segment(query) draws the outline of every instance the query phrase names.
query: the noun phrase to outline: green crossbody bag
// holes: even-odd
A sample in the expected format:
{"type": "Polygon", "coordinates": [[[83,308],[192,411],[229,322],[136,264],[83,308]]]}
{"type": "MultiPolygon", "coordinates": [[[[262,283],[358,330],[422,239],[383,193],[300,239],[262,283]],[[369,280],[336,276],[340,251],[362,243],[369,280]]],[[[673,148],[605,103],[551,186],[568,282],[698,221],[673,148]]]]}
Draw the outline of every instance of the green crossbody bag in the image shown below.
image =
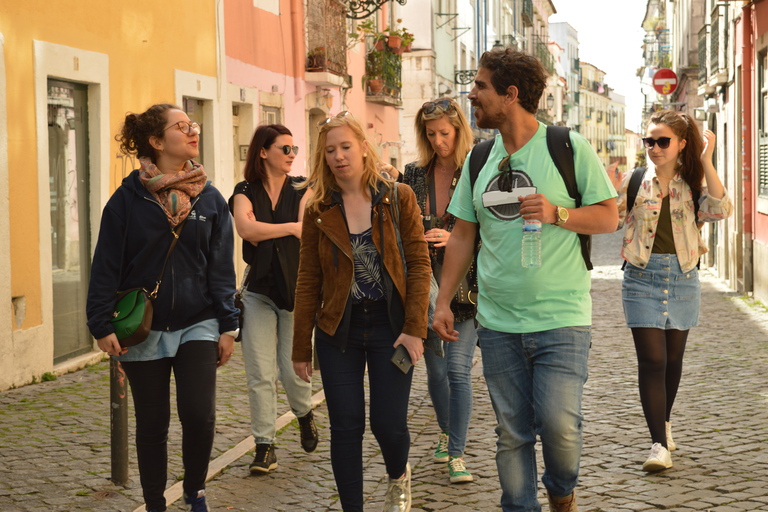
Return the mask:
{"type": "Polygon", "coordinates": [[[153,314],[152,302],[156,297],[168,259],[179,239],[180,234],[186,219],[173,231],[174,238],[166,256],[164,264],[153,291],[149,292],[144,288],[134,288],[119,292],[111,321],[121,347],[131,347],[143,342],[147,337],[151,329],[153,314]]]}

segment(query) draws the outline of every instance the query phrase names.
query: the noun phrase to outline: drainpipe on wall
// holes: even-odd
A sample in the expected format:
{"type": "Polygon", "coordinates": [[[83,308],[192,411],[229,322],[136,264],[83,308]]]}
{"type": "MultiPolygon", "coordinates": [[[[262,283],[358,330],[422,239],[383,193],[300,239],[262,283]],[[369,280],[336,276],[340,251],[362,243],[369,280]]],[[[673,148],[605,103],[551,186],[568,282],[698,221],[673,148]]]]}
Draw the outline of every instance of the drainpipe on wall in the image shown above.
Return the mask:
{"type": "Polygon", "coordinates": [[[294,69],[294,90],[295,98],[299,98],[303,96],[300,81],[301,81],[306,52],[304,46],[304,42],[303,17],[301,11],[301,0],[291,0],[291,16],[293,45],[294,69]]]}
{"type": "Polygon", "coordinates": [[[754,28],[753,9],[750,2],[744,5],[742,9],[742,112],[742,188],[743,236],[743,276],[745,293],[752,292],[754,279],[753,272],[754,200],[754,181],[753,170],[754,166],[753,137],[755,131],[752,93],[753,89],[754,61],[753,33],[754,28]]]}

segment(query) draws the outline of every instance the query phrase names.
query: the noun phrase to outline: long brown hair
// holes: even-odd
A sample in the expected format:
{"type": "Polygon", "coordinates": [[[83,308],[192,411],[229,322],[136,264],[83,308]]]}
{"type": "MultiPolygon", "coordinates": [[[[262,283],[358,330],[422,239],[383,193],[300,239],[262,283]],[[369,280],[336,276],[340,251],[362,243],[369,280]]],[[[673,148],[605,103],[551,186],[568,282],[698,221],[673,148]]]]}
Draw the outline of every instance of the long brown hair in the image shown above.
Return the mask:
{"type": "Polygon", "coordinates": [[[439,98],[433,101],[438,102],[446,100],[450,101],[450,107],[445,110],[438,108],[426,115],[423,105],[416,114],[414,124],[417,137],[418,163],[419,167],[427,167],[434,156],[435,152],[426,134],[426,122],[446,117],[456,131],[456,144],[454,150],[454,157],[455,167],[458,168],[462,166],[467,155],[472,148],[473,137],[470,126],[464,114],[457,103],[452,98],[439,98]]]}
{"type": "Polygon", "coordinates": [[[663,110],[652,114],[648,124],[663,124],[667,126],[681,139],[686,141],[685,147],[680,152],[680,158],[676,170],[692,190],[701,191],[704,177],[704,170],[701,161],[701,156],[703,149],[702,135],[693,119],[685,113],[680,113],[670,110],[663,110]]]}
{"type": "Polygon", "coordinates": [[[272,124],[268,125],[261,125],[255,131],[251,141],[247,152],[246,163],[244,169],[244,177],[247,182],[264,181],[267,177],[267,173],[264,160],[261,156],[261,148],[268,149],[272,146],[279,135],[292,135],[291,131],[283,125],[279,124],[272,124]]]}
{"type": "Polygon", "coordinates": [[[369,188],[377,188],[378,183],[383,182],[391,188],[392,182],[383,178],[378,169],[378,164],[382,160],[368,139],[360,122],[350,113],[343,113],[331,119],[320,127],[318,135],[318,140],[315,146],[313,162],[308,178],[298,187],[309,187],[314,191],[307,203],[306,208],[311,211],[316,210],[320,203],[330,198],[332,192],[340,190],[333,173],[327,163],[325,155],[325,149],[328,132],[332,129],[344,126],[348,126],[351,130],[367,155],[364,159],[364,167],[362,179],[364,194],[368,195],[369,188]]]}

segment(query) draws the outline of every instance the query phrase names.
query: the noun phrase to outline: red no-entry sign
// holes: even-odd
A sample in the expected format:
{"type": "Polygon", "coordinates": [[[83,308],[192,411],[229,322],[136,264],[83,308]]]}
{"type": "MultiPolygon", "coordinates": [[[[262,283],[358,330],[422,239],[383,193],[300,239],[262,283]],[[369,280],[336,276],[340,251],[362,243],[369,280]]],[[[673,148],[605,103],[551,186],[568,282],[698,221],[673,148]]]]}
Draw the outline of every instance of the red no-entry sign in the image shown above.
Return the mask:
{"type": "Polygon", "coordinates": [[[663,68],[665,69],[659,69],[655,74],[653,78],[653,85],[655,90],[659,93],[665,95],[673,93],[677,86],[678,79],[675,73],[670,69],[663,68]]]}

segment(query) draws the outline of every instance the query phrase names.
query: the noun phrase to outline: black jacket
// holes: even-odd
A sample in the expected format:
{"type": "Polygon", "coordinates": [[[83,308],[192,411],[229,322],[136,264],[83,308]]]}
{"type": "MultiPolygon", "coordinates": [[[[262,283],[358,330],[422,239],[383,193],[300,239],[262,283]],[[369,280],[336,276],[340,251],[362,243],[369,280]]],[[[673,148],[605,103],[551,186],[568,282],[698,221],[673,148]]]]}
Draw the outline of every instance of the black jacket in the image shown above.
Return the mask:
{"type": "MultiPolygon", "coordinates": [[[[208,182],[200,194],[192,200],[193,207],[184,225],[178,242],[168,261],[153,309],[152,330],[175,331],[208,319],[217,318],[220,333],[238,328],[238,312],[233,302],[236,285],[233,257],[233,228],[226,202],[217,189],[208,182]]],[[[153,290],[173,237],[171,226],[161,206],[140,181],[138,170],[134,170],[114,193],[103,210],[98,240],[93,258],[86,310],[89,330],[97,340],[115,331],[110,322],[118,291],[139,287],[153,290]]]]}

